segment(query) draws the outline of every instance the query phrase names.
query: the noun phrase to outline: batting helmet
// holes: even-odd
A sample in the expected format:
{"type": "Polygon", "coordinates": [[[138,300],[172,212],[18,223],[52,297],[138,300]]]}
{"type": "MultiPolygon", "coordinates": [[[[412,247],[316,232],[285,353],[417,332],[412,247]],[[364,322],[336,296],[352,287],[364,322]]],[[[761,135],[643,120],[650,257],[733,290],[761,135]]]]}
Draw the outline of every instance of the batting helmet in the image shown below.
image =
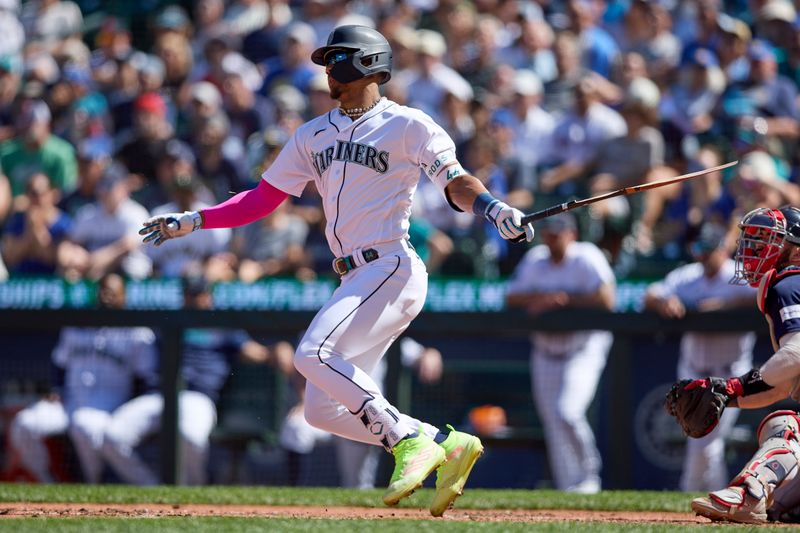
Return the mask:
{"type": "Polygon", "coordinates": [[[314,63],[325,66],[333,61],[333,65],[329,73],[335,80],[341,83],[349,83],[372,74],[383,73],[380,84],[386,83],[391,78],[392,58],[391,48],[386,38],[376,30],[366,26],[354,25],[346,25],[335,28],[328,37],[326,46],[318,48],[312,53],[311,58],[314,63]]]}

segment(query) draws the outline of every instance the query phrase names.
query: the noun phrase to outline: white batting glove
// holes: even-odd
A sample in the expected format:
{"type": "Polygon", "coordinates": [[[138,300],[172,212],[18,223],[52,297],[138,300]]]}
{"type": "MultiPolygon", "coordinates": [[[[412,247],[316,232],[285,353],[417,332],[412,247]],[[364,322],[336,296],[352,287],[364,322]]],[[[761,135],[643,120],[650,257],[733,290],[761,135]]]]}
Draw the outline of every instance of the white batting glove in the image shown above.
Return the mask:
{"type": "Polygon", "coordinates": [[[138,233],[144,236],[143,243],[153,242],[154,246],[159,246],[169,239],[175,238],[190,234],[202,227],[202,218],[199,212],[195,211],[186,211],[182,213],[170,213],[156,216],[149,219],[143,223],[143,227],[138,233]]]}
{"type": "Polygon", "coordinates": [[[521,220],[524,215],[520,210],[511,207],[505,203],[495,199],[486,209],[485,216],[497,229],[503,239],[516,243],[524,241],[531,242],[534,237],[534,229],[531,223],[522,227],[521,220]]]}

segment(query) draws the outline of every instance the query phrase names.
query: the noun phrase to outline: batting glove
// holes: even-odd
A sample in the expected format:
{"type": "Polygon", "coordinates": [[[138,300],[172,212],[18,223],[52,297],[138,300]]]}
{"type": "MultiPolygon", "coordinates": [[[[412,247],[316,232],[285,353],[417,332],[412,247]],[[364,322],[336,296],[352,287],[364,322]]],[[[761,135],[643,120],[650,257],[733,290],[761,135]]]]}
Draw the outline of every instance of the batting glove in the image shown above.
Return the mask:
{"type": "Polygon", "coordinates": [[[534,229],[531,223],[522,227],[521,220],[524,215],[520,210],[511,207],[505,203],[495,199],[487,207],[485,213],[485,217],[496,227],[502,238],[514,243],[518,243],[524,241],[531,242],[534,237],[534,229]]]}
{"type": "Polygon", "coordinates": [[[145,243],[152,242],[155,246],[159,246],[168,240],[186,235],[202,228],[202,217],[200,213],[196,211],[186,211],[183,213],[170,213],[156,216],[149,219],[143,223],[143,227],[138,234],[145,236],[142,241],[145,243]]]}

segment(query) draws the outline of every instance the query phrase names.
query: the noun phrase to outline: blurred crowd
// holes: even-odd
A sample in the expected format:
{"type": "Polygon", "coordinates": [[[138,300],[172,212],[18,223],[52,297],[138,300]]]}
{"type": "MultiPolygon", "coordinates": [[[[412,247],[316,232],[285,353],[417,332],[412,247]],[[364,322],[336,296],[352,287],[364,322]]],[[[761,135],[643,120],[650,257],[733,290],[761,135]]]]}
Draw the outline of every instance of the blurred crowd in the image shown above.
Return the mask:
{"type": "MultiPolygon", "coordinates": [[[[313,193],[286,203],[270,217],[238,229],[199,232],[157,248],[141,246],[137,231],[149,214],[200,209],[253,186],[299,124],[333,108],[324,71],[309,58],[336,25],[356,23],[376,27],[390,40],[394,53],[393,77],[383,90],[393,101],[425,110],[455,138],[460,160],[495,196],[525,211],[638,183],[668,177],[738,159],[739,166],[676,186],[597,204],[578,213],[581,239],[593,242],[605,253],[618,279],[642,274],[647,265],[663,265],[662,272],[690,257],[688,247],[705,221],[733,228],[739,217],[755,206],[800,205],[798,174],[798,84],[800,80],[800,18],[792,0],[361,0],[198,0],[191,2],[102,3],[64,0],[0,0],[0,262],[8,276],[37,274],[94,279],[115,271],[131,279],[180,276],[199,265],[208,281],[253,280],[282,274],[303,279],[332,275],[321,207],[313,193]]],[[[511,274],[526,247],[508,247],[482,219],[454,212],[426,179],[421,179],[412,217],[410,238],[433,273],[489,278],[511,274]]]]}

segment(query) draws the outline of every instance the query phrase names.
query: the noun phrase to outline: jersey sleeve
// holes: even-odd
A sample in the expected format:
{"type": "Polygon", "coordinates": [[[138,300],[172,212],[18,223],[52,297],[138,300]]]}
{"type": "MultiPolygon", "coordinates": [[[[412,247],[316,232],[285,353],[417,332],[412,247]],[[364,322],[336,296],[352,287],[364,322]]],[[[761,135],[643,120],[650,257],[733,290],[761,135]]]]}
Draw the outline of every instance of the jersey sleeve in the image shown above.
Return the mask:
{"type": "Polygon", "coordinates": [[[450,181],[464,171],[456,157],[454,142],[444,129],[433,121],[428,115],[418,112],[409,123],[406,134],[408,154],[412,161],[443,191],[450,181]]]}
{"type": "Polygon", "coordinates": [[[773,321],[780,320],[781,327],[776,329],[780,331],[780,336],[786,333],[796,331],[800,331],[800,275],[792,275],[780,280],[772,286],[772,303],[771,308],[777,312],[771,313],[773,321]]]}
{"type": "Polygon", "coordinates": [[[262,178],[278,189],[296,197],[301,195],[307,183],[313,179],[315,175],[310,156],[303,147],[302,135],[306,128],[300,127],[292,136],[279,153],[275,160],[262,174],[262,178]]]}
{"type": "Polygon", "coordinates": [[[583,243],[585,246],[584,263],[586,286],[587,290],[591,291],[595,291],[599,290],[601,286],[606,285],[616,286],[616,279],[612,269],[608,261],[602,251],[594,245],[589,243],[583,243]]]}

